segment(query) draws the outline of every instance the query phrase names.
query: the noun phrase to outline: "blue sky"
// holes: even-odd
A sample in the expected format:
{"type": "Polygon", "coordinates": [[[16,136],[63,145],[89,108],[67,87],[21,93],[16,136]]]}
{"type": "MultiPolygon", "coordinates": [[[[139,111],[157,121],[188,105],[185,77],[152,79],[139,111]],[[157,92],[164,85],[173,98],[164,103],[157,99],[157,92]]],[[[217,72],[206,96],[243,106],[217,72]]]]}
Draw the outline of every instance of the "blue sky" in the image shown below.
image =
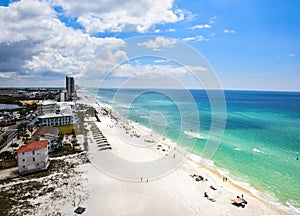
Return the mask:
{"type": "MultiPolygon", "coordinates": [[[[124,62],[124,67],[114,74],[122,74],[123,81],[135,75],[136,64],[129,64],[127,49],[120,48],[120,52],[114,51],[97,60],[99,52],[114,44],[126,44],[126,40],[138,36],[152,36],[151,42],[156,44],[146,48],[152,49],[154,56],[163,50],[159,46],[165,49],[172,47],[174,52],[177,45],[172,39],[181,41],[201,53],[214,70],[224,89],[255,89],[300,91],[300,17],[299,13],[300,1],[294,0],[251,0],[239,1],[235,0],[185,1],[173,1],[169,0],[153,1],[148,0],[138,1],[127,1],[113,0],[108,4],[101,0],[92,0],[84,4],[65,0],[45,1],[39,1],[29,0],[12,3],[0,0],[0,27],[5,30],[0,39],[0,86],[64,86],[64,75],[73,75],[78,80],[87,75],[87,68],[91,68],[91,62],[99,62],[99,71],[88,75],[92,77],[99,76],[93,79],[95,85],[103,80],[102,72],[111,68],[115,63],[124,62]],[[167,40],[155,40],[156,37],[167,37],[167,40]],[[131,71],[125,76],[126,70],[131,71]]],[[[185,85],[192,88],[197,86],[189,85],[189,78],[179,69],[162,68],[170,75],[172,74],[180,80],[186,80],[185,85]]],[[[138,70],[143,71],[143,64],[147,73],[156,73],[159,68],[155,66],[153,62],[141,61],[138,65],[138,70]]],[[[177,49],[178,55],[186,55],[177,49]]],[[[121,80],[119,75],[116,79],[121,80]]]]}

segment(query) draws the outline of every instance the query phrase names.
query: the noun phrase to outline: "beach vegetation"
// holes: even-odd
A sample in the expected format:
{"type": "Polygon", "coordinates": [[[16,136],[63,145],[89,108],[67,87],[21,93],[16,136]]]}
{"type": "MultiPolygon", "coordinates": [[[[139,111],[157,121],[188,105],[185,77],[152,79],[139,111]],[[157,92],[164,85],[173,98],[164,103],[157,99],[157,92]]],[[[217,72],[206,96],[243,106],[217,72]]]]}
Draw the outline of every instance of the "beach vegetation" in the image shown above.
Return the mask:
{"type": "Polygon", "coordinates": [[[82,150],[75,148],[76,147],[68,143],[58,148],[54,151],[50,153],[49,154],[50,157],[58,157],[66,155],[76,154],[77,153],[81,153],[82,151],[82,150]]]}
{"type": "Polygon", "coordinates": [[[7,96],[4,95],[0,96],[0,103],[7,104],[18,104],[20,105],[18,101],[18,99],[17,101],[14,97],[10,96],[7,96]]]}
{"type": "Polygon", "coordinates": [[[12,154],[12,153],[8,151],[5,151],[0,153],[0,170],[8,169],[10,168],[17,167],[18,163],[17,165],[17,159],[15,158],[15,154],[12,154]]]}

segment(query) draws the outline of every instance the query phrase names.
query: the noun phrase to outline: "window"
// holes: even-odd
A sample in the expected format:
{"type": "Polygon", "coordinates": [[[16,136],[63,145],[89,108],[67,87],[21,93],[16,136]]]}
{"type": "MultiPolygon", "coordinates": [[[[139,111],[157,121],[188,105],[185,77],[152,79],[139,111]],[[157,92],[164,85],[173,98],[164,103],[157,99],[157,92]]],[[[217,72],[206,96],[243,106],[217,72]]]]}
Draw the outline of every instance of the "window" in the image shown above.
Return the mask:
{"type": "Polygon", "coordinates": [[[25,169],[25,166],[22,167],[25,169]]]}
{"type": "Polygon", "coordinates": [[[39,163],[35,164],[38,166],[39,166],[39,163]]]}
{"type": "Polygon", "coordinates": [[[24,162],[25,160],[26,159],[21,160],[24,162]]]}
{"type": "Polygon", "coordinates": [[[33,156],[35,153],[35,151],[32,151],[33,156]]]}
{"type": "Polygon", "coordinates": [[[35,158],[33,158],[33,161],[35,161],[35,158]]]}
{"type": "Polygon", "coordinates": [[[22,152],[22,155],[24,155],[24,152],[22,152]]]}

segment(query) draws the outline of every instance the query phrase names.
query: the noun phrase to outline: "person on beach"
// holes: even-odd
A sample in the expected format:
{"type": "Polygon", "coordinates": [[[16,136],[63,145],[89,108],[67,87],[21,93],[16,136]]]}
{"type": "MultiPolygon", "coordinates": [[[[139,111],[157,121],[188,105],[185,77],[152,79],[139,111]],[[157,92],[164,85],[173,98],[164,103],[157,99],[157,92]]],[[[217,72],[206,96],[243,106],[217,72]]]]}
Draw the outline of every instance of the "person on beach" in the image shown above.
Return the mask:
{"type": "Polygon", "coordinates": [[[206,192],[204,192],[204,197],[208,199],[209,198],[206,192]]]}

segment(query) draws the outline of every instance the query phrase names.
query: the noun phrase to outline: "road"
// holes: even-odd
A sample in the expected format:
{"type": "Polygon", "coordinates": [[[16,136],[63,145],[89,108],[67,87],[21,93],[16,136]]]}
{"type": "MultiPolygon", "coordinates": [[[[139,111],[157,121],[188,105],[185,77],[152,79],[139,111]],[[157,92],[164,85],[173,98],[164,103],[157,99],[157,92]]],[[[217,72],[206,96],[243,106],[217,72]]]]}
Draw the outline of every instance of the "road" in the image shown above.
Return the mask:
{"type": "MultiPolygon", "coordinates": [[[[1,150],[10,142],[15,138],[17,137],[18,133],[17,134],[17,129],[15,128],[11,128],[13,129],[9,129],[5,134],[6,135],[8,135],[7,141],[0,146],[0,150],[1,150]]],[[[15,126],[16,125],[12,126],[15,127],[15,126]]]]}

